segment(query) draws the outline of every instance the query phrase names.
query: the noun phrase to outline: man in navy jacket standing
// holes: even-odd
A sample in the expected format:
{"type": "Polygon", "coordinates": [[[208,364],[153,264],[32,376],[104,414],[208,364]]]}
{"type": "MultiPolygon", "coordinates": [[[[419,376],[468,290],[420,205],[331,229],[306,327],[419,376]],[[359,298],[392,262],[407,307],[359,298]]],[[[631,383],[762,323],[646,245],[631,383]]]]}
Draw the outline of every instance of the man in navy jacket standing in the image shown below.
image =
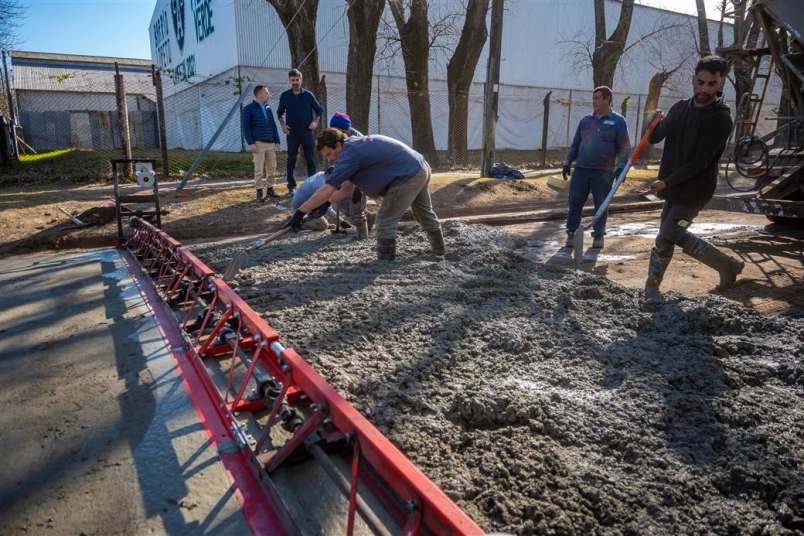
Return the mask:
{"type": "Polygon", "coordinates": [[[323,113],[323,109],[311,92],[302,88],[302,73],[296,69],[291,69],[288,74],[291,88],[281,94],[277,114],[283,130],[287,137],[287,182],[290,195],[294,193],[296,186],[294,172],[299,146],[302,146],[309,176],[315,175],[317,169],[315,159],[315,141],[314,132],[318,126],[318,122],[323,113]]]}
{"type": "Polygon", "coordinates": [[[274,192],[273,183],[277,165],[276,160],[276,154],[280,141],[278,132],[271,109],[267,104],[270,94],[267,88],[258,84],[254,89],[254,101],[243,108],[242,126],[244,138],[253,157],[254,169],[254,177],[257,203],[263,202],[263,187],[267,184],[266,196],[272,198],[280,197],[274,192]]]}

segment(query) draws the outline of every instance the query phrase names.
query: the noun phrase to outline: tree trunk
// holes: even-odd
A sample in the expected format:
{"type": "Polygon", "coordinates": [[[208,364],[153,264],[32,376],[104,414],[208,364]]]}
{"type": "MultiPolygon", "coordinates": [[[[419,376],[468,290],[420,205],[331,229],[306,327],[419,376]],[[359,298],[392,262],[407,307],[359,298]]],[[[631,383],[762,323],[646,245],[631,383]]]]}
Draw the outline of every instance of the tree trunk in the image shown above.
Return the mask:
{"type": "MultiPolygon", "coordinates": [[[[321,79],[316,44],[316,36],[315,27],[319,0],[267,0],[274,8],[282,21],[288,36],[288,42],[293,66],[301,71],[303,76],[303,86],[310,90],[320,102],[325,99],[324,81],[321,79]]],[[[322,124],[326,122],[322,120],[322,124]]]]}
{"type": "Polygon", "coordinates": [[[467,8],[463,27],[458,44],[453,55],[448,64],[447,73],[449,108],[448,145],[449,158],[453,164],[463,164],[467,163],[468,143],[468,99],[477,64],[488,35],[486,24],[486,14],[488,10],[489,0],[469,0],[467,8]]]}
{"type": "Polygon", "coordinates": [[[617,26],[610,36],[605,37],[605,0],[595,0],[595,47],[592,59],[594,87],[603,86],[613,87],[613,81],[617,65],[623,53],[630,28],[635,0],[623,0],[617,26]]]}
{"type": "Polygon", "coordinates": [[[433,167],[438,166],[438,158],[435,147],[432,124],[429,94],[429,50],[430,46],[429,33],[428,8],[427,0],[409,0],[410,17],[405,21],[405,2],[401,0],[387,0],[398,29],[406,74],[406,81],[410,113],[413,146],[417,151],[421,152],[433,167]]]}
{"type": "MultiPolygon", "coordinates": [[[[664,85],[672,74],[666,71],[653,74],[649,84],[648,92],[643,110],[643,123],[642,130],[640,137],[643,135],[648,126],[653,115],[658,108],[659,102],[664,85]]],[[[650,143],[643,150],[639,158],[640,162],[645,163],[649,162],[652,158],[653,148],[650,143]]]]}
{"type": "Polygon", "coordinates": [[[699,53],[701,57],[707,56],[711,54],[708,23],[705,4],[705,0],[696,0],[698,19],[699,45],[699,53]]]}
{"type": "Polygon", "coordinates": [[[369,122],[372,88],[373,68],[377,45],[377,32],[379,24],[385,5],[385,0],[353,0],[348,9],[347,14],[349,22],[349,44],[346,79],[346,111],[351,116],[353,127],[364,133],[369,132],[369,122]]]}
{"type": "Polygon", "coordinates": [[[724,24],[725,14],[727,7],[727,0],[723,0],[721,6],[721,14],[719,23],[718,28],[717,45],[716,50],[723,48],[724,44],[724,24]]]}

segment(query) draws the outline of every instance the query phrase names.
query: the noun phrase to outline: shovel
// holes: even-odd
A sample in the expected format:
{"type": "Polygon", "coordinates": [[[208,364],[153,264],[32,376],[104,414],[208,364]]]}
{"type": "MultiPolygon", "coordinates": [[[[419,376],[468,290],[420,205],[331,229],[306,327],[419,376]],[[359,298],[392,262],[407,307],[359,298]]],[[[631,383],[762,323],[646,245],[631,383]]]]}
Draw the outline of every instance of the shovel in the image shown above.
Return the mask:
{"type": "Polygon", "coordinates": [[[632,152],[626,164],[614,182],[610,191],[602,203],[593,216],[591,221],[585,225],[581,225],[575,232],[574,236],[573,253],[576,266],[580,266],[583,258],[584,234],[586,230],[590,229],[602,216],[606,211],[613,197],[627,175],[629,170],[635,163],[643,149],[648,143],[651,134],[661,119],[661,117],[657,115],[649,125],[638,145],[632,152]]]}
{"type": "Polygon", "coordinates": [[[290,232],[291,228],[283,228],[263,239],[258,239],[246,248],[238,252],[229,263],[223,275],[223,281],[230,282],[243,266],[248,258],[248,252],[255,250],[262,249],[269,244],[290,232]]]}

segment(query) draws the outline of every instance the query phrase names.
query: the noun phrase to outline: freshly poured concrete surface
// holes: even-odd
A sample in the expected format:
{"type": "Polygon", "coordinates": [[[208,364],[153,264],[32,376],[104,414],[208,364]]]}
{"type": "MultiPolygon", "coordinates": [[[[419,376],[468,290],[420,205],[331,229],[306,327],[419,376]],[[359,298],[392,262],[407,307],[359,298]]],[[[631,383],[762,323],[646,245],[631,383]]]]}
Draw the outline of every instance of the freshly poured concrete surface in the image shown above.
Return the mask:
{"type": "Polygon", "coordinates": [[[0,417],[0,534],[245,534],[250,533],[214,448],[210,445],[183,386],[175,364],[154,321],[115,250],[73,254],[53,253],[0,259],[0,417]]]}

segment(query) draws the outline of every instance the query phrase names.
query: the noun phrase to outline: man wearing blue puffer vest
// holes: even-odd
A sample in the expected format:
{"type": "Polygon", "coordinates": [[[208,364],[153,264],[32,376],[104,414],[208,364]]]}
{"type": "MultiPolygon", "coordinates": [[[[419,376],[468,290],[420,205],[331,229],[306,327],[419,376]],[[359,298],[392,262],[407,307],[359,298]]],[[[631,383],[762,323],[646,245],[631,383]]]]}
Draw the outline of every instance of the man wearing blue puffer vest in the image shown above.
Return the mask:
{"type": "Polygon", "coordinates": [[[266,196],[270,198],[279,198],[273,188],[273,183],[277,165],[276,156],[280,141],[278,131],[271,108],[267,103],[270,98],[270,93],[265,86],[257,85],[254,89],[254,101],[243,108],[242,123],[243,135],[249,151],[252,155],[254,166],[254,184],[256,191],[256,199],[258,203],[264,202],[263,189],[267,183],[266,196]]]}

